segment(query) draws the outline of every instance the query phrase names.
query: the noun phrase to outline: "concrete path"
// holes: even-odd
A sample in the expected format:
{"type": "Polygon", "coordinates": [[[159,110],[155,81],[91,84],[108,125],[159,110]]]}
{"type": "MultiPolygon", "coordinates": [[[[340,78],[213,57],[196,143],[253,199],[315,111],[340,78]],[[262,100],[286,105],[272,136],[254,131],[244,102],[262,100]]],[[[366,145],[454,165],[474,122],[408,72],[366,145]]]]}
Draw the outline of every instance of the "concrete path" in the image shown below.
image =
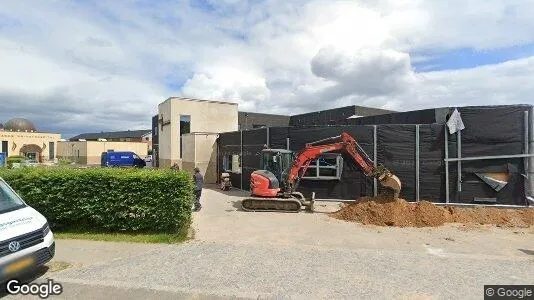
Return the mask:
{"type": "MultiPolygon", "coordinates": [[[[65,292],[60,298],[67,299],[146,299],[150,298],[175,299],[230,299],[238,297],[249,299],[479,299],[483,297],[483,284],[534,284],[534,229],[511,229],[488,227],[477,228],[450,226],[438,228],[406,229],[367,226],[335,220],[320,212],[312,214],[248,213],[237,210],[241,193],[237,191],[223,193],[213,188],[203,193],[203,211],[194,214],[195,240],[180,245],[160,245],[58,240],[56,262],[68,262],[73,265],[65,270],[47,273],[38,280],[49,277],[63,284],[65,292]]],[[[317,208],[324,212],[336,210],[339,204],[329,203],[317,208]]]]}

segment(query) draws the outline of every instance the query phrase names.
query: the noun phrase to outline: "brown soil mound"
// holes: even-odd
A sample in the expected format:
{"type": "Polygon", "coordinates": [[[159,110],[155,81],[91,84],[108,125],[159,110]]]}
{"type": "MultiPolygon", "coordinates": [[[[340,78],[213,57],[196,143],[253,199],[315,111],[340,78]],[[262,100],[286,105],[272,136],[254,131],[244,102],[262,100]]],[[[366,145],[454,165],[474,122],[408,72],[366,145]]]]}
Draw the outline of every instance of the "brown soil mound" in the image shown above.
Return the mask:
{"type": "Polygon", "coordinates": [[[422,201],[418,203],[410,203],[403,199],[392,200],[386,197],[381,196],[377,197],[364,197],[359,199],[357,203],[351,204],[346,206],[340,210],[329,215],[334,218],[343,220],[383,226],[410,227],[433,227],[440,226],[446,223],[481,224],[489,224],[513,227],[528,227],[534,224],[534,209],[508,209],[493,207],[451,207],[438,206],[427,201],[422,201]]]}

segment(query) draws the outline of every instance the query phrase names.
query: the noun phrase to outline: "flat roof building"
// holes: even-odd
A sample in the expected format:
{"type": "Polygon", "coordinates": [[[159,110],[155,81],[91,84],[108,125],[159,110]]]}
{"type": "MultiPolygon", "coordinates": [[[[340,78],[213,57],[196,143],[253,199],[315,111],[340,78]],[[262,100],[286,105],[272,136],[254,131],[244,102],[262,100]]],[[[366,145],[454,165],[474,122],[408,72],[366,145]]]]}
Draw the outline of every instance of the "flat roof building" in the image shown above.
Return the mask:
{"type": "Polygon", "coordinates": [[[7,157],[16,156],[20,156],[40,162],[52,161],[56,158],[57,150],[57,143],[61,138],[61,134],[42,132],[38,131],[35,125],[29,120],[21,118],[16,118],[8,121],[2,126],[0,126],[0,152],[5,153],[7,157]]]}
{"type": "MultiPolygon", "coordinates": [[[[202,147],[208,147],[212,148],[215,144],[217,133],[234,131],[238,130],[238,105],[236,103],[177,97],[172,97],[167,99],[158,105],[157,126],[158,151],[157,152],[158,166],[163,167],[167,167],[177,164],[180,168],[184,167],[183,153],[189,153],[194,150],[183,148],[188,147],[195,149],[199,148],[195,145],[187,145],[183,141],[183,136],[192,133],[203,133],[205,137],[202,141],[202,147]],[[205,140],[210,136],[208,141],[205,140]]],[[[193,155],[187,157],[194,157],[198,162],[187,162],[193,164],[185,164],[190,166],[203,161],[202,165],[197,165],[205,175],[211,153],[208,157],[201,157],[193,155]]],[[[200,143],[201,139],[196,139],[189,139],[200,143]]]]}

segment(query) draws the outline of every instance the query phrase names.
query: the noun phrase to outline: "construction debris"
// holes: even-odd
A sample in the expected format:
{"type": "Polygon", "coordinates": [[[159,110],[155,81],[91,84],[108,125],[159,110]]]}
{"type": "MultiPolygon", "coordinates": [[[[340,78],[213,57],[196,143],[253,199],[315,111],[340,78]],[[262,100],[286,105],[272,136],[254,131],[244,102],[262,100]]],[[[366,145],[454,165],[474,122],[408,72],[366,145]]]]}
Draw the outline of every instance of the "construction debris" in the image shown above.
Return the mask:
{"type": "Polygon", "coordinates": [[[479,225],[490,224],[499,226],[516,227],[528,227],[534,224],[534,209],[527,208],[523,209],[509,209],[493,207],[471,207],[439,206],[427,201],[423,201],[416,203],[411,203],[403,199],[394,200],[383,196],[376,197],[363,197],[353,204],[347,205],[338,211],[329,214],[331,217],[342,220],[382,226],[409,227],[435,227],[440,226],[446,223],[457,223],[479,225]]]}

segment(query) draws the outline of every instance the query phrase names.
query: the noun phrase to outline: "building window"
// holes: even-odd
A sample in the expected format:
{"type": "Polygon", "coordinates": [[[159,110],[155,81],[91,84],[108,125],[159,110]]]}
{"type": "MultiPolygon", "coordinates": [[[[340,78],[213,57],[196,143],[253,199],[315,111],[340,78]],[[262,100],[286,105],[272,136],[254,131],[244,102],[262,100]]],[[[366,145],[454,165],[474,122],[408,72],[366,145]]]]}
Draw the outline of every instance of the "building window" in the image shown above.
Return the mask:
{"type": "Polygon", "coordinates": [[[54,156],[55,150],[55,143],[53,142],[49,142],[49,159],[52,160],[55,158],[55,154],[54,156]]]}
{"type": "Polygon", "coordinates": [[[191,116],[189,115],[180,115],[180,123],[179,127],[180,137],[180,153],[179,157],[182,158],[183,146],[183,142],[182,135],[190,133],[191,127],[191,116]]]}
{"type": "Polygon", "coordinates": [[[224,155],[222,160],[223,164],[223,170],[224,172],[240,174],[241,172],[241,159],[240,155],[233,154],[235,155],[224,155]]]}
{"type": "Polygon", "coordinates": [[[343,167],[343,158],[340,154],[328,153],[329,154],[324,154],[319,158],[311,162],[307,170],[302,179],[319,180],[337,180],[341,178],[342,171],[343,167]]]}
{"type": "Polygon", "coordinates": [[[2,141],[1,150],[1,152],[5,153],[7,158],[9,156],[8,141],[2,141]]]}

